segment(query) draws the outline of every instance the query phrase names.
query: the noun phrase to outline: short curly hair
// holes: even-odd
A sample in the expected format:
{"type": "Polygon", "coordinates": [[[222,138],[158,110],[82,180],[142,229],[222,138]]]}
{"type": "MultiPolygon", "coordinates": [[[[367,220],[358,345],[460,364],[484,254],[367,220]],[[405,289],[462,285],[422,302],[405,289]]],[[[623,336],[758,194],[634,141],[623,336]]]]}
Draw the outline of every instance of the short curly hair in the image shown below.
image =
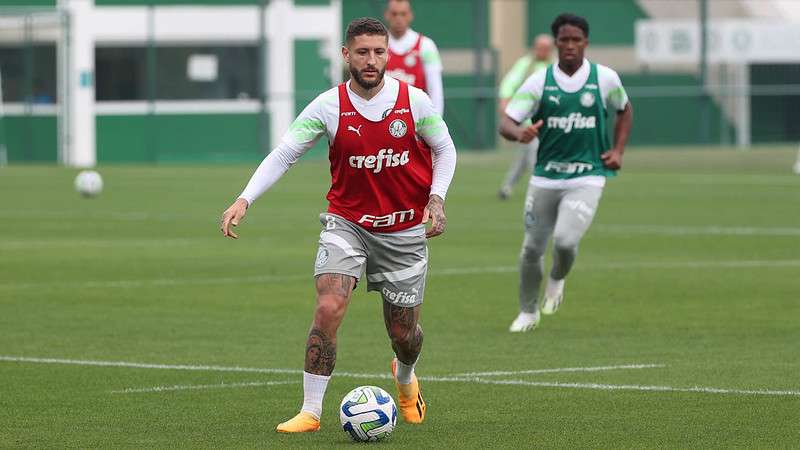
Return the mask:
{"type": "Polygon", "coordinates": [[[346,43],[349,45],[356,36],[365,35],[379,35],[384,36],[388,39],[388,32],[383,23],[376,19],[369,17],[363,17],[352,20],[348,25],[346,31],[346,43]]]}
{"type": "Polygon", "coordinates": [[[584,37],[589,38],[589,24],[585,18],[569,13],[564,13],[557,16],[551,25],[551,31],[554,38],[558,38],[558,33],[561,27],[565,25],[569,25],[574,26],[582,30],[584,34],[584,37]]]}

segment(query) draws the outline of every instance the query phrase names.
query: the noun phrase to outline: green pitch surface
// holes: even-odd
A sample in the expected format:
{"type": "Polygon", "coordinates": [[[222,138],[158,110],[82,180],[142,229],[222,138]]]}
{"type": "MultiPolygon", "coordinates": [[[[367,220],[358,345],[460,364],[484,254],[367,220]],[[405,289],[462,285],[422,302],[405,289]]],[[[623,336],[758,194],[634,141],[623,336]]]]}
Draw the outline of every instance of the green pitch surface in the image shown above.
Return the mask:
{"type": "MultiPolygon", "coordinates": [[[[630,149],[624,174],[610,182],[567,285],[565,305],[531,334],[513,335],[506,331],[517,311],[517,257],[522,237],[522,187],[506,203],[494,195],[513,151],[490,155],[463,155],[446,205],[450,225],[445,235],[430,242],[431,265],[422,320],[426,338],[418,371],[430,411],[422,426],[402,424],[380,448],[790,448],[800,443],[800,178],[791,174],[793,148],[744,151],[630,149]]],[[[0,447],[145,448],[184,447],[354,448],[339,426],[337,407],[343,395],[358,385],[374,384],[396,394],[388,374],[391,355],[377,295],[358,288],[340,333],[337,372],[329,386],[321,432],[305,435],[277,435],[273,427],[296,413],[302,401],[301,374],[304,343],[315,301],[311,273],[329,176],[323,162],[310,161],[296,167],[250,210],[236,242],[220,237],[217,219],[255,167],[103,167],[106,190],[98,199],[82,199],[71,189],[75,170],[43,167],[0,168],[0,447]]]]}

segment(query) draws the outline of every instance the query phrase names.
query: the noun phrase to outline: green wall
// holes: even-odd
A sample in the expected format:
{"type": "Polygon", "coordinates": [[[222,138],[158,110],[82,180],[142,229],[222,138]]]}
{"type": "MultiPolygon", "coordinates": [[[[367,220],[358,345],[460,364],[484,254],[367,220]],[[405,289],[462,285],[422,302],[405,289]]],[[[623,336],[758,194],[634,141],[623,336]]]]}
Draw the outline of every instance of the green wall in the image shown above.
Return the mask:
{"type": "Polygon", "coordinates": [[[57,124],[55,116],[4,116],[0,122],[8,154],[9,162],[57,162],[57,124]]]}
{"type": "MultiPolygon", "coordinates": [[[[720,123],[721,111],[709,96],[693,97],[664,95],[657,97],[642,96],[637,98],[636,88],[650,88],[654,86],[673,87],[700,87],[698,80],[690,75],[623,74],[620,77],[629,94],[634,110],[634,123],[630,143],[636,145],[720,144],[720,123]],[[707,119],[704,118],[703,108],[707,108],[707,119]],[[704,126],[704,119],[708,125],[704,126]]],[[[728,142],[732,140],[732,127],[725,121],[728,131],[728,142]]]]}
{"type": "MultiPolygon", "coordinates": [[[[440,49],[473,47],[477,41],[487,45],[489,41],[488,18],[484,32],[479,35],[473,34],[474,24],[474,17],[476,13],[481,17],[486,17],[485,11],[473,11],[474,2],[470,0],[429,0],[413,2],[413,7],[415,19],[411,27],[432,38],[440,49]]],[[[385,0],[344,0],[342,13],[343,31],[352,19],[365,16],[370,16],[383,20],[383,13],[385,0]]]]}
{"type": "Polygon", "coordinates": [[[99,162],[161,162],[256,161],[263,158],[264,152],[259,150],[259,114],[162,114],[157,116],[137,115],[97,116],[97,149],[99,162]]]}
{"type": "MultiPolygon", "coordinates": [[[[585,17],[589,23],[591,43],[597,45],[634,45],[634,26],[635,20],[647,17],[634,0],[528,0],[528,43],[539,33],[550,33],[550,24],[561,13],[568,12],[585,17]]],[[[676,5],[681,2],[676,1],[676,5]]]]}
{"type": "MultiPolygon", "coordinates": [[[[297,40],[294,44],[295,72],[294,76],[295,90],[295,114],[299,114],[316,96],[331,88],[332,84],[327,74],[329,62],[320,56],[320,52],[322,44],[320,40],[297,40]]],[[[328,139],[324,136],[304,157],[305,159],[327,157],[328,151],[328,139]]]]}

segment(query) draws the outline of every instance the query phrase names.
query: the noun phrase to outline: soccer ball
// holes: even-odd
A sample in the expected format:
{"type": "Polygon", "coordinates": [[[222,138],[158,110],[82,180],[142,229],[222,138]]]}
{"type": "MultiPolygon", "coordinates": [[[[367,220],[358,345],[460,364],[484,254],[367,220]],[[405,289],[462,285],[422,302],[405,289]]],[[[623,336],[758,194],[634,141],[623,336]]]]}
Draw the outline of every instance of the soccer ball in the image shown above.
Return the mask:
{"type": "Polygon", "coordinates": [[[380,440],[390,435],[395,427],[397,419],[397,409],[394,401],[388,393],[379,387],[371,386],[361,386],[352,390],[343,398],[340,408],[340,420],[343,428],[351,437],[354,441],[363,442],[380,440]]]}
{"type": "Polygon", "coordinates": [[[79,173],[75,179],[75,188],[83,197],[93,197],[98,195],[102,192],[103,184],[102,177],[96,171],[90,170],[84,170],[79,173]]]}

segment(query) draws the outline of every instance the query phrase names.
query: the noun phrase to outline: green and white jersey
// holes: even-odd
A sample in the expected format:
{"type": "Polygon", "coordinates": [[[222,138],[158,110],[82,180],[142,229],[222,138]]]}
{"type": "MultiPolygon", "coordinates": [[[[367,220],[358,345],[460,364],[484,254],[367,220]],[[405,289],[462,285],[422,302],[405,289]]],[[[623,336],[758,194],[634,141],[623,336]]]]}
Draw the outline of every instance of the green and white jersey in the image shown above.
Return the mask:
{"type": "Polygon", "coordinates": [[[607,169],[599,156],[610,148],[607,126],[607,108],[622,111],[626,106],[628,99],[618,75],[609,68],[585,60],[578,71],[570,77],[562,72],[555,63],[546,70],[533,74],[514,95],[506,110],[509,117],[519,122],[531,118],[534,122],[540,120],[544,122],[539,134],[540,144],[537,162],[534,172],[534,183],[543,187],[563,188],[578,185],[604,186],[606,177],[615,176],[615,171],[607,169]]]}

